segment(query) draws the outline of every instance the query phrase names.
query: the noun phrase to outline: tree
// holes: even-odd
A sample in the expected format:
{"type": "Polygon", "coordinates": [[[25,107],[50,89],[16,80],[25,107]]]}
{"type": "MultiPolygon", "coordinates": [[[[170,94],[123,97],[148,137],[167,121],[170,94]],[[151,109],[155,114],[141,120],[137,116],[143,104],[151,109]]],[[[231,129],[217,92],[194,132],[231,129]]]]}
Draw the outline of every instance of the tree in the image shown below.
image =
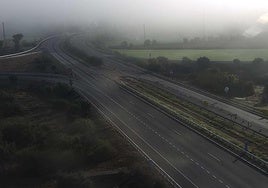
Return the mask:
{"type": "Polygon", "coordinates": [[[151,46],[151,41],[148,39],[144,41],[144,46],[147,47],[151,46]]]}
{"type": "Polygon", "coordinates": [[[162,56],[158,56],[160,57],[157,57],[157,61],[160,63],[168,63],[168,58],[162,56]]]}
{"type": "Polygon", "coordinates": [[[160,72],[161,67],[159,63],[158,63],[156,59],[150,59],[149,58],[148,63],[147,69],[154,72],[160,72]]]}
{"type": "Polygon", "coordinates": [[[234,64],[238,65],[242,62],[238,59],[234,59],[233,62],[234,64]]]}
{"type": "Polygon", "coordinates": [[[183,44],[188,44],[189,42],[188,38],[183,38],[183,44]]]}
{"type": "Polygon", "coordinates": [[[152,41],[152,46],[156,46],[157,45],[157,41],[155,40],[152,41]]]}
{"type": "Polygon", "coordinates": [[[129,49],[133,48],[133,44],[131,43],[130,42],[128,47],[131,48],[129,49]]]}
{"type": "Polygon", "coordinates": [[[258,65],[264,62],[265,61],[261,58],[255,58],[253,61],[254,66],[255,65],[258,65]]]}
{"type": "Polygon", "coordinates": [[[121,47],[123,48],[127,48],[128,46],[128,45],[127,41],[123,41],[122,43],[121,41],[121,47]]]}
{"type": "Polygon", "coordinates": [[[23,34],[19,33],[21,34],[17,34],[13,35],[13,41],[15,44],[15,49],[17,52],[20,48],[20,41],[22,40],[23,36],[23,34]]]}
{"type": "Polygon", "coordinates": [[[193,61],[191,59],[187,57],[183,57],[182,59],[182,63],[191,63],[193,61]]]}
{"type": "Polygon", "coordinates": [[[198,69],[202,70],[206,69],[210,66],[210,62],[209,58],[205,57],[201,57],[197,59],[197,63],[198,69]]]}

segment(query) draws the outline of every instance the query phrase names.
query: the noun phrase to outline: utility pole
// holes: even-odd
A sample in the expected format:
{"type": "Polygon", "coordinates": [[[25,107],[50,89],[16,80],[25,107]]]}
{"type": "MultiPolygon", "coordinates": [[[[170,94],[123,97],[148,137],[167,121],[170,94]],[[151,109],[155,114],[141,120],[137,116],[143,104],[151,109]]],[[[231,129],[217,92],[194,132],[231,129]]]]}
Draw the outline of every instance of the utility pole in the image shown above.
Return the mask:
{"type": "Polygon", "coordinates": [[[3,36],[3,49],[5,47],[6,39],[5,30],[5,26],[4,22],[2,22],[3,36]]]}
{"type": "Polygon", "coordinates": [[[206,40],[206,13],[204,8],[203,11],[203,39],[206,40]]]}
{"type": "Polygon", "coordinates": [[[143,25],[144,35],[144,42],[146,39],[146,31],[145,24],[143,25]]]}

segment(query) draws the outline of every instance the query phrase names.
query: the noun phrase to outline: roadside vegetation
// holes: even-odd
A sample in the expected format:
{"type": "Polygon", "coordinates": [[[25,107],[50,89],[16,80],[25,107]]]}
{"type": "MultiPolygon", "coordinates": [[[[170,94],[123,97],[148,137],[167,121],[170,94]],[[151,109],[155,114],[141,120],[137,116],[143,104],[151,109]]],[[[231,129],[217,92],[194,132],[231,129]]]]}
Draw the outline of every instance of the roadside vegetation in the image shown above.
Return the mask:
{"type": "Polygon", "coordinates": [[[133,91],[147,100],[158,106],[162,107],[166,111],[174,115],[180,119],[184,122],[196,129],[217,140],[215,137],[215,135],[225,139],[231,143],[239,147],[243,150],[247,142],[248,146],[248,151],[262,159],[266,161],[268,160],[268,138],[236,123],[220,116],[203,107],[207,105],[205,103],[198,105],[192,102],[191,99],[187,99],[183,97],[178,97],[160,88],[161,86],[158,87],[148,82],[131,78],[122,78],[123,86],[133,91]]]}
{"type": "MultiPolygon", "coordinates": [[[[195,60],[185,57],[179,62],[169,60],[168,58],[164,57],[151,58],[147,60],[143,60],[124,56],[119,56],[126,61],[134,63],[137,65],[154,73],[157,73],[164,76],[174,80],[181,81],[218,95],[231,98],[236,97],[246,97],[255,95],[255,87],[260,86],[263,88],[268,81],[268,77],[267,73],[268,67],[268,63],[261,58],[255,58],[252,62],[244,63],[238,59],[234,59],[231,63],[221,63],[213,62],[208,58],[204,56],[199,58],[195,60]],[[224,90],[228,86],[228,93],[224,90]]],[[[262,99],[262,95],[254,96],[259,98],[255,105],[264,104],[261,99],[262,99]]]]}
{"type": "Polygon", "coordinates": [[[40,53],[39,53],[27,55],[19,57],[3,59],[0,59],[0,71],[3,72],[25,72],[40,73],[44,73],[61,74],[66,75],[68,72],[66,68],[61,64],[58,63],[56,59],[54,59],[51,55],[44,52],[40,53]]]}
{"type": "Polygon", "coordinates": [[[50,84],[43,82],[34,82],[25,86],[15,87],[11,84],[6,87],[1,87],[0,92],[0,187],[43,187],[62,187],[66,188],[71,187],[103,187],[129,187],[133,188],[144,187],[166,187],[165,183],[161,183],[162,179],[139,153],[118,134],[115,129],[98,114],[92,105],[83,100],[73,89],[66,85],[62,84],[50,84]]]}
{"type": "Polygon", "coordinates": [[[113,49],[113,51],[118,52],[123,55],[130,57],[138,58],[141,59],[156,58],[160,56],[164,56],[173,61],[182,60],[184,56],[194,60],[202,56],[205,56],[212,60],[210,61],[223,62],[230,62],[234,59],[239,59],[242,61],[249,62],[253,60],[254,58],[259,57],[264,59],[268,59],[268,55],[267,53],[268,49],[135,49],[128,47],[130,48],[124,49],[126,48],[120,49],[113,49]]]}
{"type": "Polygon", "coordinates": [[[17,34],[13,34],[12,38],[7,38],[5,41],[5,42],[2,40],[0,40],[0,56],[3,55],[5,55],[15,53],[29,49],[34,47],[37,43],[37,41],[35,40],[24,39],[24,35],[21,33],[15,33],[17,34]]]}

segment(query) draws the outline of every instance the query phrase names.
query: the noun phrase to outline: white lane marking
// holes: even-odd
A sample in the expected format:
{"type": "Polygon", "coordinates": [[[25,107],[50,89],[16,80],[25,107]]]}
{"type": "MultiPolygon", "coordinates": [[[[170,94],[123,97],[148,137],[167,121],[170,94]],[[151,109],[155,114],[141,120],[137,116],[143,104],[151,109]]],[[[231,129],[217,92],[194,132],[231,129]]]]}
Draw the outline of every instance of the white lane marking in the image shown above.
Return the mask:
{"type": "MultiPolygon", "coordinates": [[[[127,110],[117,102],[113,100],[113,99],[108,96],[106,96],[104,93],[104,95],[109,98],[114,102],[117,104],[126,111],[130,114],[128,110],[127,110]]],[[[145,123],[141,121],[138,117],[134,116],[135,118],[136,119],[144,124],[145,123]]],[[[102,92],[93,86],[96,90],[101,92],[102,94],[102,92]]],[[[162,136],[162,138],[168,142],[168,140],[163,138],[162,136]]],[[[150,126],[149,128],[152,130],[153,130],[150,126]]],[[[111,113],[115,115],[113,112],[111,113]]],[[[188,158],[189,158],[188,154],[187,157],[188,158]]],[[[120,120],[117,116],[116,117],[120,120]]],[[[104,107],[106,108],[105,105],[104,107]]],[[[164,159],[166,160],[165,157],[164,159]]],[[[176,167],[175,169],[177,170],[176,167]]]]}
{"type": "Polygon", "coordinates": [[[181,133],[176,130],[174,130],[175,133],[179,135],[183,135],[181,133]]]}
{"type": "Polygon", "coordinates": [[[218,181],[223,184],[223,181],[219,179],[218,181]]]}
{"type": "Polygon", "coordinates": [[[148,113],[146,114],[148,115],[152,118],[154,118],[154,116],[152,114],[148,113]]]}
{"type": "MultiPolygon", "coordinates": [[[[112,99],[108,96],[104,95],[109,98],[114,102],[118,104],[118,105],[130,114],[136,118],[134,119],[136,119],[141,122],[141,121],[139,118],[135,117],[135,115],[131,113],[123,107],[118,103],[112,99]]],[[[149,129],[154,130],[152,128],[143,122],[142,123],[146,125],[146,127],[151,128],[149,129]]],[[[224,185],[228,188],[231,188],[227,185],[224,185]]],[[[176,184],[178,185],[177,182],[176,182],[173,180],[175,183],[176,184]]],[[[97,88],[94,89],[99,90],[97,88]]],[[[159,132],[158,135],[160,136],[159,132]]],[[[162,136],[163,140],[164,140],[164,139],[162,136]]],[[[208,173],[210,172],[208,171],[207,171],[208,173]]],[[[167,174],[166,174],[167,176],[169,175],[167,174]]],[[[169,177],[170,178],[172,179],[173,178],[169,177]]],[[[178,170],[177,168],[176,170],[178,170]]],[[[172,184],[173,186],[173,183],[172,184]]]]}
{"type": "MultiPolygon", "coordinates": [[[[119,131],[125,135],[127,139],[128,139],[148,158],[153,161],[153,162],[161,171],[165,173],[169,179],[175,183],[177,187],[181,188],[183,187],[179,184],[165,171],[154,161],[149,157],[145,151],[140,148],[124,131],[115,123],[96,105],[90,100],[85,96],[83,96],[87,99],[100,111],[103,115],[105,117],[116,127],[117,127],[119,131]]],[[[124,125],[135,134],[144,142],[154,151],[161,157],[171,166],[185,178],[193,185],[197,188],[199,188],[199,187],[195,185],[192,181],[172,164],[159,152],[152,146],[140,136],[132,129],[125,124],[125,122],[118,118],[118,116],[113,113],[98,100],[93,96],[91,95],[95,100],[99,102],[100,106],[101,105],[118,119],[124,125]]]]}
{"type": "Polygon", "coordinates": [[[211,176],[216,179],[216,176],[214,175],[211,176]]]}
{"type": "Polygon", "coordinates": [[[221,162],[221,160],[215,156],[210,153],[207,153],[208,155],[219,162],[221,162]]]}

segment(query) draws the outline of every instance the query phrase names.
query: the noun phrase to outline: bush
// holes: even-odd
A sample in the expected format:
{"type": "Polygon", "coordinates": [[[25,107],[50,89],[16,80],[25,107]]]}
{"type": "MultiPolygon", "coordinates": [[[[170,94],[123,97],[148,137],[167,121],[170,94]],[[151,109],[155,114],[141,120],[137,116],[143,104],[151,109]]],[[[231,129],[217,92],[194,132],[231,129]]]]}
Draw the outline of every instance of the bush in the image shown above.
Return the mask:
{"type": "Polygon", "coordinates": [[[0,100],[1,104],[3,102],[13,102],[14,100],[14,96],[11,94],[5,91],[0,91],[0,100]]]}
{"type": "Polygon", "coordinates": [[[28,149],[26,150],[21,151],[23,152],[19,152],[18,157],[19,171],[25,176],[30,177],[37,177],[50,176],[57,173],[61,171],[66,171],[75,170],[75,169],[80,167],[84,164],[84,160],[80,157],[80,155],[71,150],[49,150],[39,151],[28,149]]]}
{"type": "Polygon", "coordinates": [[[96,131],[96,127],[93,121],[92,121],[88,119],[76,119],[74,123],[72,125],[68,126],[66,132],[67,130],[67,133],[74,135],[78,134],[83,135],[88,135],[89,137],[93,137],[96,131]]]}
{"type": "Polygon", "coordinates": [[[102,162],[111,159],[116,153],[116,151],[114,147],[108,141],[104,140],[99,140],[96,145],[96,147],[94,151],[90,157],[89,158],[89,159],[94,161],[95,162],[102,162]]]}
{"type": "Polygon", "coordinates": [[[210,65],[210,61],[209,58],[205,57],[201,57],[197,59],[197,67],[199,70],[203,70],[207,69],[210,65]]]}
{"type": "Polygon", "coordinates": [[[0,117],[4,117],[3,118],[19,115],[22,115],[23,112],[21,106],[13,102],[4,102],[0,103],[0,117]]]}
{"type": "Polygon", "coordinates": [[[182,63],[189,64],[187,63],[192,63],[192,60],[191,59],[187,57],[183,57],[182,59],[182,63]]]}
{"type": "Polygon", "coordinates": [[[74,90],[74,89],[70,87],[66,84],[63,84],[60,83],[56,84],[53,88],[52,86],[52,91],[51,91],[54,96],[57,97],[67,99],[74,99],[78,96],[74,90]]]}
{"type": "Polygon", "coordinates": [[[71,175],[67,176],[61,176],[57,178],[57,187],[60,188],[75,188],[73,187],[78,188],[94,188],[94,186],[92,182],[93,181],[87,180],[86,180],[82,177],[70,176],[71,175]]]}
{"type": "Polygon", "coordinates": [[[13,143],[19,148],[31,146],[34,140],[34,133],[32,132],[31,125],[27,124],[19,123],[11,123],[13,122],[5,124],[2,128],[1,126],[2,138],[3,142],[9,143],[13,143]]]}

